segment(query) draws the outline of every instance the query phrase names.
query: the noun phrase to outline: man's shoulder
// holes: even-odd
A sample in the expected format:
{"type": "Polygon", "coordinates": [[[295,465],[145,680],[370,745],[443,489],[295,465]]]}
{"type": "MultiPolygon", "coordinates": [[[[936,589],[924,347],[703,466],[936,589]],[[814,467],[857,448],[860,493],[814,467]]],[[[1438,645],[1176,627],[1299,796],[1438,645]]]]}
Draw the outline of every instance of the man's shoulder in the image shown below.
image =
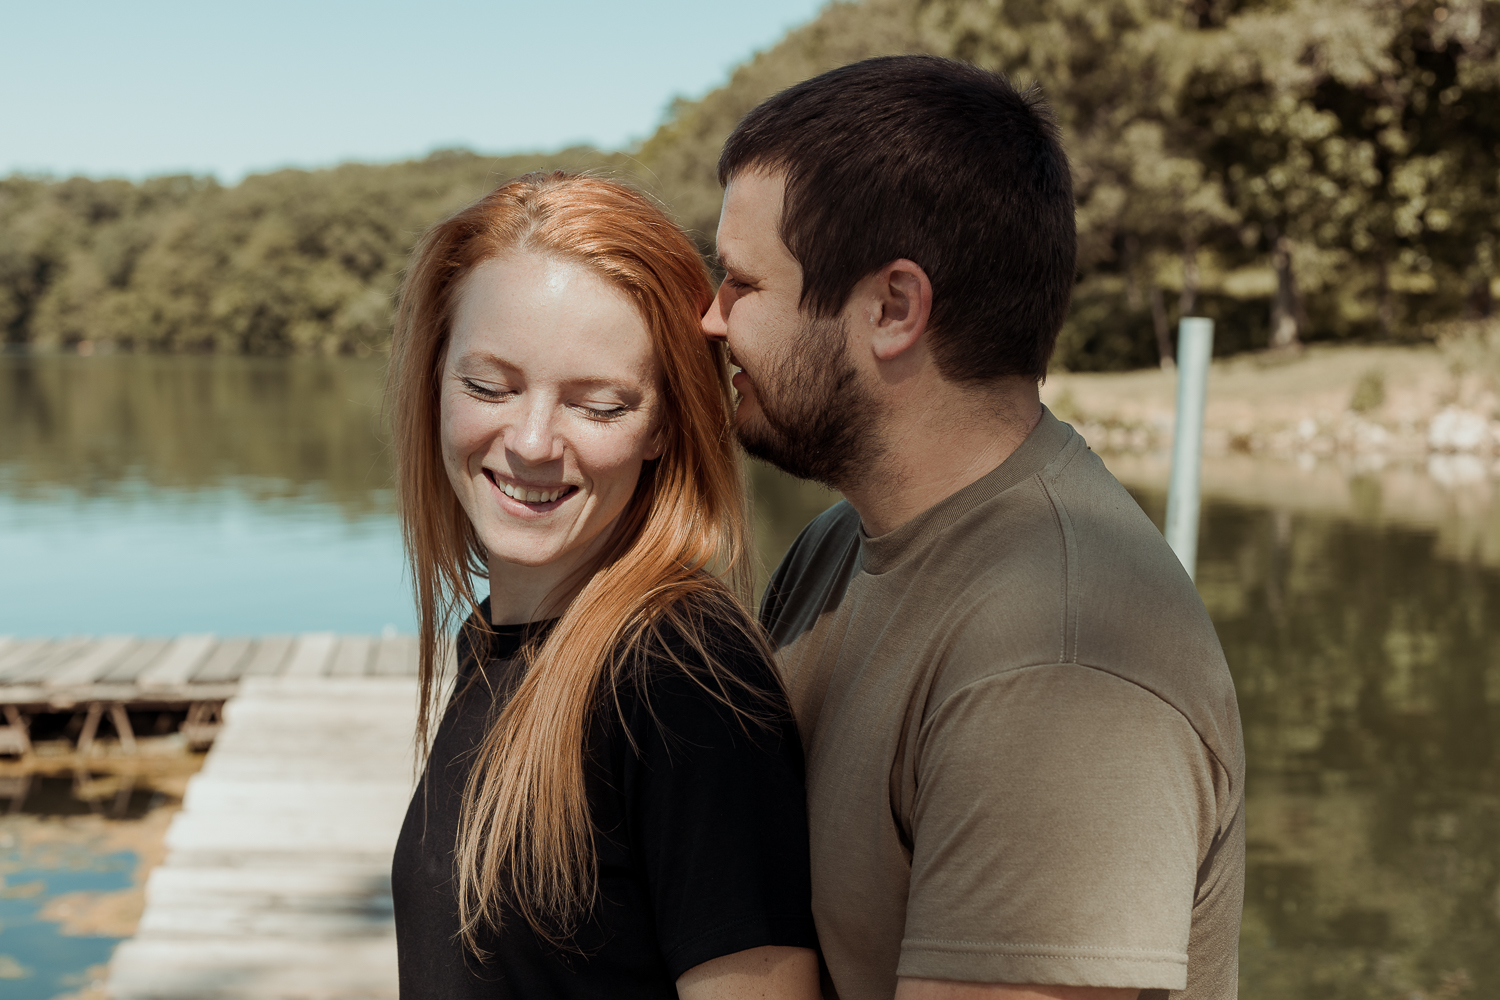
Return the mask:
{"type": "Polygon", "coordinates": [[[858,513],[848,500],[841,500],[814,517],[802,530],[789,548],[782,565],[792,561],[805,562],[815,558],[816,554],[832,546],[844,548],[858,543],[861,521],[858,513]]]}
{"type": "MultiPolygon", "coordinates": [[[[1154,524],[1099,458],[1081,446],[1065,450],[1024,488],[1029,494],[1003,526],[997,517],[967,529],[962,537],[988,543],[1008,554],[978,572],[980,585],[967,588],[965,601],[953,601],[947,650],[929,693],[933,707],[967,686],[1019,669],[1034,671],[1033,685],[1073,676],[1073,670],[1048,671],[1048,664],[1097,672],[1144,692],[1187,720],[1233,771],[1242,751],[1233,683],[1213,624],[1193,582],[1154,524]]],[[[1112,684],[1102,681],[1088,689],[1111,698],[1112,684]]]]}
{"type": "Polygon", "coordinates": [[[841,501],[820,514],[804,527],[787,551],[773,573],[764,593],[760,613],[761,622],[774,636],[780,623],[789,615],[847,579],[857,565],[861,522],[858,513],[848,501],[841,501]]]}

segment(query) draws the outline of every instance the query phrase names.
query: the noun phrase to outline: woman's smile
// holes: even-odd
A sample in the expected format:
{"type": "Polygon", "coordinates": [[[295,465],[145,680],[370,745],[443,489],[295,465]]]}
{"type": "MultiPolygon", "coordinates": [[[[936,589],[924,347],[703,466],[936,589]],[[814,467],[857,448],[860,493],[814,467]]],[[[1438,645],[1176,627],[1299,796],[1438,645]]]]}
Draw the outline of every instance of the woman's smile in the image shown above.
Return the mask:
{"type": "Polygon", "coordinates": [[[527,485],[513,482],[490,469],[485,469],[484,474],[494,486],[504,501],[511,502],[503,505],[506,509],[519,508],[518,513],[523,511],[527,514],[546,514],[557,509],[569,500],[579,495],[580,491],[576,485],[564,484],[549,486],[527,485]]]}

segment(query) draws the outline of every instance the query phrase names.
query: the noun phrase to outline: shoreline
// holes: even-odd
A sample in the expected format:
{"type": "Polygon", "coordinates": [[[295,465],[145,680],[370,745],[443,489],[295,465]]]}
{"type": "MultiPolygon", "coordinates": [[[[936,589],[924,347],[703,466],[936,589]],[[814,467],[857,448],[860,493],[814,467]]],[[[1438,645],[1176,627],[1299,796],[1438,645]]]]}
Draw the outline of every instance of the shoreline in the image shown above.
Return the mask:
{"type": "MultiPolygon", "coordinates": [[[[1204,499],[1263,506],[1299,514],[1347,518],[1366,524],[1386,524],[1436,531],[1440,549],[1445,555],[1500,566],[1500,351],[1476,347],[1472,340],[1442,345],[1313,347],[1295,354],[1240,355],[1215,362],[1210,370],[1205,421],[1202,485],[1204,499]]],[[[1074,425],[1120,481],[1129,487],[1164,492],[1168,481],[1175,406],[1176,371],[1151,369],[1120,373],[1052,373],[1041,388],[1042,401],[1060,418],[1074,425]]]]}
{"type": "MultiPolygon", "coordinates": [[[[1204,438],[1205,457],[1234,454],[1306,460],[1346,459],[1363,471],[1377,472],[1388,463],[1428,463],[1436,456],[1456,459],[1432,471],[1436,478],[1457,482],[1500,477],[1500,346],[1492,357],[1471,346],[1317,346],[1292,354],[1248,354],[1215,361],[1209,373],[1204,438]]],[[[1042,400],[1060,418],[1074,424],[1098,451],[1145,453],[1170,450],[1175,408],[1176,371],[1148,369],[1119,373],[1052,373],[1042,387],[1042,400]]]]}

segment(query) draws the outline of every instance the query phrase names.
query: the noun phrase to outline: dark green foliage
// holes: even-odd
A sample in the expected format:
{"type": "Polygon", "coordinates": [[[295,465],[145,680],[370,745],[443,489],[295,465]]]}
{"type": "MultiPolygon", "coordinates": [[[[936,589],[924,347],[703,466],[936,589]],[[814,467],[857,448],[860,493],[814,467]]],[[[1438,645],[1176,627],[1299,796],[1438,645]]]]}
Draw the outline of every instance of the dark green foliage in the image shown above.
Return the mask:
{"type": "Polygon", "coordinates": [[[632,155],[583,149],[498,159],[451,151],[408,163],[261,174],[229,188],[196,177],[155,178],[144,182],[0,179],[0,333],[6,342],[57,348],[92,340],[143,348],[261,353],[370,352],[385,343],[399,269],[421,229],[509,176],[545,166],[590,167],[635,180],[662,199],[705,251],[711,248],[721,199],[714,168],[723,139],[747,110],[776,91],[840,64],[883,53],[926,52],[959,58],[1044,86],[1063,125],[1074,168],[1080,242],[1079,281],[1054,363],[1094,371],[1154,364],[1181,314],[1215,317],[1219,353],[1316,340],[1410,340],[1429,336],[1432,323],[1491,315],[1500,278],[1500,2],[1482,0],[864,0],[830,4],[818,17],[738,68],[726,85],[695,101],[677,101],[663,125],[632,155]]]}
{"type": "Polygon", "coordinates": [[[384,166],[349,164],[321,171],[286,170],[250,177],[230,188],[199,177],[156,178],[140,183],[74,178],[56,183],[16,176],[0,181],[0,324],[6,341],[53,349],[88,342],[151,350],[188,350],[259,354],[310,353],[370,353],[389,337],[394,292],[408,253],[426,225],[483,194],[501,179],[543,167],[619,171],[623,156],[573,148],[556,154],[492,158],[461,151],[438,152],[423,160],[384,166]]]}

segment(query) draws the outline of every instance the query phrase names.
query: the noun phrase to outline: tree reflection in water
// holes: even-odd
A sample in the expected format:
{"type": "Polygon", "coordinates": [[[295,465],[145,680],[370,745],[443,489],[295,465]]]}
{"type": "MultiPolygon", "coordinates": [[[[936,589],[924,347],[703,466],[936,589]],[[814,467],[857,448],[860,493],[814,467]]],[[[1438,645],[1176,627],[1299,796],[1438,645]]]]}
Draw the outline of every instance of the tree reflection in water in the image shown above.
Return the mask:
{"type": "MultiPolygon", "coordinates": [[[[1489,996],[1500,984],[1500,763],[1495,755],[1500,712],[1500,574],[1495,567],[1440,555],[1436,533],[1222,503],[1208,503],[1197,578],[1235,677],[1247,745],[1248,872],[1241,956],[1244,998],[1309,998],[1489,996]]],[[[1165,498],[1144,493],[1138,497],[1160,524],[1165,498]]]]}

